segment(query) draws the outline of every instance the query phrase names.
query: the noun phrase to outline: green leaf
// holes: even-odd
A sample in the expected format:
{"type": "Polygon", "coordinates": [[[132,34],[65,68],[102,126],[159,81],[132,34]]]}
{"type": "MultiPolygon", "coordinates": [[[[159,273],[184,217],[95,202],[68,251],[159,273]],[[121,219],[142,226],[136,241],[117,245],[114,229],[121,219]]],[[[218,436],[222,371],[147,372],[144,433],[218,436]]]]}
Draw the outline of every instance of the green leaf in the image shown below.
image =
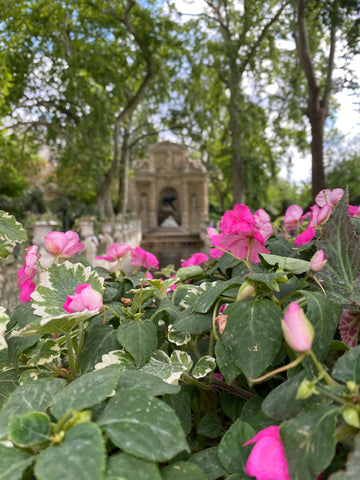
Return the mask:
{"type": "Polygon", "coordinates": [[[108,435],[114,444],[126,452],[147,460],[158,462],[168,461],[183,450],[188,450],[186,439],[179,420],[172,408],[159,399],[150,397],[142,391],[133,390],[129,391],[124,389],[118,391],[114,397],[110,399],[103,413],[97,422],[108,435]]]}
{"type": "Polygon", "coordinates": [[[165,395],[163,398],[166,403],[173,408],[175,412],[180,420],[183,429],[186,435],[188,435],[192,428],[192,422],[191,399],[191,395],[190,391],[191,387],[183,385],[181,387],[181,391],[173,395],[165,395]]]}
{"type": "Polygon", "coordinates": [[[65,379],[53,378],[44,378],[23,384],[11,393],[3,405],[0,412],[0,438],[3,438],[7,436],[8,426],[8,421],[11,414],[20,415],[34,411],[41,412],[45,412],[50,405],[54,396],[61,390],[63,389],[66,383],[65,379]]]}
{"type": "Polygon", "coordinates": [[[184,282],[198,276],[203,274],[203,269],[199,266],[190,266],[188,267],[184,267],[177,270],[175,275],[177,279],[179,279],[180,282],[184,282]]]}
{"type": "Polygon", "coordinates": [[[269,265],[273,266],[278,265],[279,268],[285,270],[283,271],[289,272],[295,274],[301,274],[306,272],[310,270],[311,262],[295,258],[284,257],[276,255],[262,253],[258,255],[269,265]]]}
{"type": "Polygon", "coordinates": [[[22,369],[12,368],[0,372],[0,408],[11,392],[15,390],[19,386],[18,380],[23,371],[22,369]]]}
{"type": "Polygon", "coordinates": [[[110,457],[108,461],[105,478],[107,480],[132,480],[136,478],[136,480],[162,480],[158,467],[154,463],[141,459],[135,457],[126,453],[120,453],[110,457]]]}
{"type": "Polygon", "coordinates": [[[175,329],[173,325],[170,324],[168,327],[168,340],[178,346],[184,345],[188,343],[191,339],[191,335],[183,332],[179,332],[175,329]]]}
{"type": "Polygon", "coordinates": [[[120,325],[117,332],[118,339],[120,343],[134,358],[137,367],[140,367],[148,361],[154,351],[157,347],[157,330],[155,325],[150,321],[137,321],[130,319],[123,321],[120,325]]]}
{"type": "Polygon", "coordinates": [[[308,307],[306,313],[307,316],[314,328],[315,334],[312,345],[312,349],[316,355],[319,361],[323,361],[328,354],[330,342],[333,340],[335,332],[341,316],[342,310],[342,305],[336,303],[328,298],[310,291],[300,291],[306,299],[308,307]]]}
{"type": "Polygon", "coordinates": [[[208,480],[205,474],[198,465],[188,462],[180,461],[165,467],[161,470],[162,478],[164,480],[208,480]]]}
{"type": "Polygon", "coordinates": [[[227,290],[231,288],[237,287],[244,283],[244,279],[241,277],[236,277],[238,278],[233,278],[227,281],[213,282],[211,288],[206,290],[198,299],[192,306],[191,311],[199,313],[205,313],[209,311],[216,301],[220,295],[224,293],[227,290]]]}
{"type": "MultiPolygon", "coordinates": [[[[35,314],[47,320],[57,317],[63,317],[66,313],[62,307],[68,296],[74,294],[78,285],[82,284],[89,283],[93,289],[102,295],[104,290],[103,285],[104,280],[98,276],[95,270],[90,267],[85,267],[79,263],[73,264],[67,261],[60,265],[54,264],[49,268],[49,278],[44,285],[38,285],[32,296],[33,300],[32,304],[35,314]]],[[[98,313],[97,311],[93,312],[87,311],[87,317],[98,313]]],[[[53,333],[51,332],[43,332],[46,333],[53,333]]],[[[70,316],[75,314],[68,314],[70,316]]]]}
{"type": "Polygon", "coordinates": [[[255,378],[261,375],[267,367],[271,365],[280,347],[283,336],[281,328],[282,311],[268,299],[260,298],[255,298],[231,304],[227,307],[226,312],[228,316],[227,323],[224,331],[221,336],[223,344],[233,360],[235,365],[248,377],[255,378]]]}
{"type": "Polygon", "coordinates": [[[337,205],[332,210],[332,215],[322,228],[321,240],[318,241],[318,248],[323,250],[327,261],[323,270],[316,274],[317,278],[322,281],[322,285],[327,294],[328,298],[335,300],[338,303],[347,303],[354,301],[360,304],[360,240],[356,233],[355,227],[348,214],[347,196],[345,193],[337,205]]]}
{"type": "Polygon", "coordinates": [[[348,456],[346,467],[345,471],[342,470],[330,476],[330,480],[358,480],[360,477],[360,436],[356,436],[354,443],[354,448],[348,456]]]}
{"type": "Polygon", "coordinates": [[[7,447],[4,445],[0,444],[0,476],[1,480],[19,480],[23,478],[22,475],[28,466],[34,461],[35,457],[27,454],[14,447],[7,447]]]}
{"type": "Polygon", "coordinates": [[[100,362],[103,354],[110,352],[119,348],[119,343],[117,339],[117,332],[112,326],[106,325],[95,325],[94,327],[86,331],[84,343],[78,359],[81,370],[84,373],[93,369],[96,363],[100,362]]]}
{"type": "Polygon", "coordinates": [[[217,364],[219,368],[221,373],[224,377],[229,385],[237,376],[241,374],[241,370],[236,366],[230,352],[224,344],[221,335],[215,345],[215,352],[217,364]]]}
{"type": "Polygon", "coordinates": [[[6,327],[10,320],[9,316],[6,314],[6,310],[4,307],[0,306],[0,350],[7,349],[8,347],[7,343],[5,339],[4,335],[6,331],[6,327]]]}
{"type": "Polygon", "coordinates": [[[64,439],[61,444],[50,447],[40,453],[35,466],[35,473],[37,480],[63,480],[66,478],[70,478],[78,480],[103,480],[103,471],[105,468],[105,449],[101,431],[94,423],[80,423],[70,428],[67,432],[64,439]]]}
{"type": "Polygon", "coordinates": [[[303,400],[297,400],[296,397],[298,389],[305,376],[305,372],[303,371],[282,383],[270,391],[270,392],[264,400],[262,404],[262,411],[268,416],[277,420],[284,420],[294,416],[302,409],[304,402],[303,400]]]}
{"type": "Polygon", "coordinates": [[[317,404],[313,404],[306,407],[294,418],[283,423],[280,430],[282,440],[284,447],[291,480],[312,480],[330,464],[335,452],[336,441],[335,438],[335,428],[336,418],[339,413],[338,409],[332,406],[317,404]]]}
{"type": "Polygon", "coordinates": [[[31,412],[23,415],[10,415],[9,420],[9,434],[11,439],[17,446],[25,448],[30,447],[43,446],[50,442],[50,431],[51,429],[49,417],[44,413],[35,412],[31,412]]]}
{"type": "Polygon", "coordinates": [[[32,366],[43,365],[48,363],[52,363],[53,360],[60,357],[60,347],[56,341],[49,338],[39,339],[35,346],[28,355],[29,358],[27,362],[27,366],[32,366]]]}
{"type": "Polygon", "coordinates": [[[202,450],[190,457],[189,462],[198,465],[206,475],[209,480],[215,480],[221,477],[225,477],[226,473],[219,460],[218,455],[218,447],[213,447],[202,450]]]}
{"type": "Polygon", "coordinates": [[[118,379],[117,389],[125,389],[129,390],[131,389],[146,392],[147,395],[152,396],[156,396],[168,394],[177,394],[180,390],[180,386],[176,385],[172,385],[164,381],[158,376],[153,375],[142,371],[134,370],[120,372],[119,381],[118,379]]]}
{"type": "Polygon", "coordinates": [[[117,365],[120,370],[135,369],[135,362],[133,357],[126,351],[123,349],[121,350],[117,350],[111,351],[102,355],[102,362],[97,363],[95,366],[95,370],[99,370],[107,367],[111,365],[117,365]]]}
{"type": "Polygon", "coordinates": [[[90,372],[76,379],[54,397],[51,408],[51,413],[58,419],[71,410],[79,411],[92,406],[100,402],[112,394],[117,384],[120,373],[120,369],[115,366],[110,366],[103,369],[90,372]]]}
{"type": "Polygon", "coordinates": [[[198,434],[210,438],[217,438],[221,434],[223,429],[222,422],[219,416],[215,414],[207,414],[202,417],[199,423],[198,428],[198,434]]]}
{"type": "Polygon", "coordinates": [[[27,235],[26,232],[20,223],[16,221],[15,217],[4,211],[0,209],[0,257],[5,258],[12,252],[14,248],[17,243],[21,243],[27,239],[27,235]]]}
{"type": "Polygon", "coordinates": [[[216,367],[216,363],[215,358],[212,357],[208,355],[205,355],[199,359],[192,372],[192,376],[197,379],[205,377],[209,373],[214,371],[216,367]]]}
{"type": "Polygon", "coordinates": [[[145,364],[141,369],[141,371],[160,377],[167,383],[177,383],[183,372],[187,372],[191,369],[192,363],[191,357],[186,352],[175,350],[172,353],[171,357],[161,350],[156,350],[151,357],[148,363],[145,364]]]}
{"type": "Polygon", "coordinates": [[[352,348],[346,352],[339,358],[335,364],[332,374],[334,378],[342,382],[353,381],[358,384],[360,384],[360,345],[352,348]]]}
{"type": "Polygon", "coordinates": [[[218,456],[221,463],[226,470],[231,473],[238,473],[246,476],[245,467],[246,462],[251,450],[251,445],[243,447],[243,444],[247,441],[254,437],[255,433],[254,429],[248,424],[238,419],[235,423],[234,422],[224,435],[218,447],[218,456]]]}
{"type": "Polygon", "coordinates": [[[199,313],[191,313],[187,308],[182,311],[175,321],[174,324],[174,328],[179,331],[190,334],[201,334],[210,331],[212,327],[212,314],[210,313],[203,314],[199,313]]]}

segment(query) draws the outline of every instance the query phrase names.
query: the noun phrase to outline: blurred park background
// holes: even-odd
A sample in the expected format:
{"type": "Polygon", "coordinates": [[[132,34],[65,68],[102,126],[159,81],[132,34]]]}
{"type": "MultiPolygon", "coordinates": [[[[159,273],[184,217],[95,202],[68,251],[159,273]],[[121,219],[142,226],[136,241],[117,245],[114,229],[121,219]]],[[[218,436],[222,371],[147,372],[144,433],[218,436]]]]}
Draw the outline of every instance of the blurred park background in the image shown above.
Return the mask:
{"type": "Polygon", "coordinates": [[[0,209],[8,211],[27,226],[40,219],[56,219],[63,230],[76,227],[76,222],[89,217],[99,220],[117,217],[126,218],[129,213],[128,183],[134,161],[145,159],[148,146],[166,140],[186,145],[191,158],[202,163],[209,175],[209,219],[215,223],[234,203],[247,203],[252,209],[265,208],[273,219],[282,214],[290,203],[297,203],[306,208],[321,188],[349,187],[350,202],[360,203],[359,102],[359,43],[360,9],[357,0],[235,0],[177,1],[147,0],[0,0],[0,116],[0,209]],[[341,118],[347,118],[348,131],[338,120],[344,98],[350,99],[351,108],[341,118]]]}

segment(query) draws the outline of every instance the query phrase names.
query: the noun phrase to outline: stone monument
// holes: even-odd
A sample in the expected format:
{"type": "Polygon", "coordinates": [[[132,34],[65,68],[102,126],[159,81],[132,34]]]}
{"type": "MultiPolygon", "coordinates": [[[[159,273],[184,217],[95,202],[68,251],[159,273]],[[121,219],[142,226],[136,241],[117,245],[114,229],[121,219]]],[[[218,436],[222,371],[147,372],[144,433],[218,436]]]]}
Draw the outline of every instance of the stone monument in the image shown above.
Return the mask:
{"type": "Polygon", "coordinates": [[[205,168],[200,161],[190,159],[186,146],[166,141],[153,144],[147,151],[147,157],[143,160],[136,160],[133,165],[134,177],[130,179],[129,190],[129,197],[130,211],[133,216],[141,219],[143,233],[150,232],[159,228],[179,228],[193,234],[200,234],[202,225],[208,221],[208,176],[205,168]]]}

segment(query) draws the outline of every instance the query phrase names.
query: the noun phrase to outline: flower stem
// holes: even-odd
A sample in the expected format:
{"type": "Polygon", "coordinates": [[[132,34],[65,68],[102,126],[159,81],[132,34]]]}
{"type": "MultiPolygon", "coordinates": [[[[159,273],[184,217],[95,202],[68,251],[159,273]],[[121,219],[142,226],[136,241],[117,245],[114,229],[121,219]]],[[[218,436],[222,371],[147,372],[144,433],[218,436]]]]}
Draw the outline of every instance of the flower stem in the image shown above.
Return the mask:
{"type": "Polygon", "coordinates": [[[300,356],[298,357],[292,362],[279,368],[267,373],[261,377],[254,379],[248,377],[248,379],[251,383],[255,383],[260,382],[275,375],[284,371],[286,371],[295,367],[301,363],[301,362],[305,357],[306,352],[302,352],[300,356]]]}
{"type": "Polygon", "coordinates": [[[73,347],[73,341],[70,333],[68,331],[65,335],[67,345],[68,355],[69,367],[71,374],[73,378],[76,378],[77,374],[77,370],[75,354],[73,347]]]}
{"type": "Polygon", "coordinates": [[[309,350],[305,353],[308,353],[313,361],[318,371],[322,377],[329,386],[335,386],[335,382],[326,371],[318,360],[313,351],[309,350]]]}
{"type": "Polygon", "coordinates": [[[150,269],[150,268],[145,271],[143,279],[141,284],[139,298],[139,308],[138,313],[141,313],[142,301],[142,296],[144,284],[146,280],[146,276],[150,269]]]}

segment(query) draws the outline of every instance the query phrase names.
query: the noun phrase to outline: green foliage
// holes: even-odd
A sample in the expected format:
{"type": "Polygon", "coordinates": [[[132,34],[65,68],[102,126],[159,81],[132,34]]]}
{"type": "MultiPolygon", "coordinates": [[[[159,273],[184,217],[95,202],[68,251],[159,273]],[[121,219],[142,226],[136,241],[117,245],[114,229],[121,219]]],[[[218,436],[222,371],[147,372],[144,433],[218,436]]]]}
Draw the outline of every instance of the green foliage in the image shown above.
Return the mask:
{"type": "MultiPolygon", "coordinates": [[[[1,477],[11,480],[75,478],[97,480],[134,479],[192,479],[205,480],[246,479],[248,458],[255,446],[244,444],[268,427],[278,427],[291,479],[311,480],[323,472],[351,479],[357,474],[358,439],[359,435],[360,345],[349,347],[339,341],[341,330],[338,326],[343,309],[359,310],[359,241],[354,220],[348,216],[347,194],[335,206],[321,233],[308,245],[295,249],[292,237],[274,235],[266,244],[270,252],[255,263],[226,254],[218,260],[211,259],[205,267],[179,268],[174,278],[155,278],[140,287],[143,271],[124,277],[122,272],[99,275],[93,267],[56,259],[47,270],[48,278],[38,284],[30,302],[18,307],[8,316],[2,311],[2,368],[0,372],[0,455],[1,477]],[[314,330],[311,350],[296,352],[285,342],[282,327],[287,307],[293,300],[299,304],[314,330]],[[64,312],[63,303],[85,282],[103,296],[103,311],[86,309],[76,313],[64,312]],[[322,272],[311,272],[311,256],[321,246],[328,260],[322,272]],[[128,308],[114,300],[119,291],[130,300],[128,308]],[[243,300],[244,285],[254,287],[243,300]]],[[[3,233],[14,240],[21,229],[13,217],[3,214],[1,226],[3,233]]]]}

